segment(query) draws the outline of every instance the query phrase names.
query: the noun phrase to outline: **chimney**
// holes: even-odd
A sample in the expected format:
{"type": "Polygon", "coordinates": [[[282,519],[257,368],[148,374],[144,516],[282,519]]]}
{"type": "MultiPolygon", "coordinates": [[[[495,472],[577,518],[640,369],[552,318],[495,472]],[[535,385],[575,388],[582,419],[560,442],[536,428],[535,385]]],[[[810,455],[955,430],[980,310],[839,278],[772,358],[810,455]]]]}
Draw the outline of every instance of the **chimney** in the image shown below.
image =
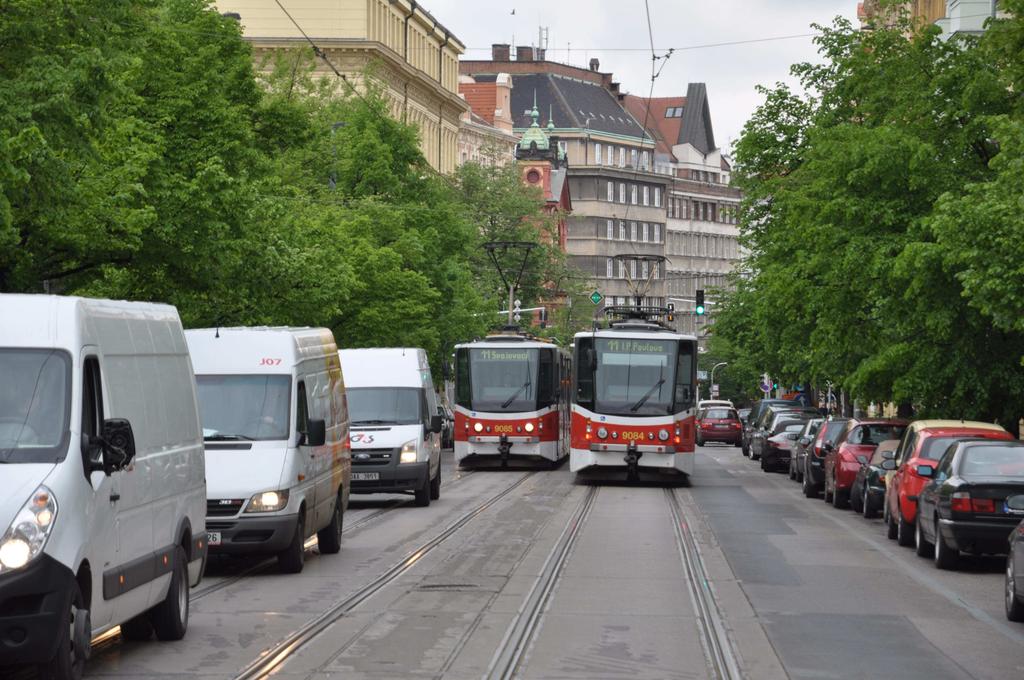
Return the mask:
{"type": "Polygon", "coordinates": [[[545,61],[546,55],[546,48],[537,48],[535,53],[535,57],[536,61],[545,61]]]}
{"type": "Polygon", "coordinates": [[[600,63],[598,58],[591,58],[589,64],[590,70],[595,72],[599,71],[600,67],[600,63]]]}
{"type": "Polygon", "coordinates": [[[516,51],[516,55],[517,61],[533,61],[534,57],[533,46],[518,46],[516,51]]]}
{"type": "Polygon", "coordinates": [[[612,82],[609,88],[612,94],[616,95],[620,94],[620,83],[612,82]]]}
{"type": "Polygon", "coordinates": [[[510,44],[492,44],[492,61],[499,62],[510,62],[510,44]]]}

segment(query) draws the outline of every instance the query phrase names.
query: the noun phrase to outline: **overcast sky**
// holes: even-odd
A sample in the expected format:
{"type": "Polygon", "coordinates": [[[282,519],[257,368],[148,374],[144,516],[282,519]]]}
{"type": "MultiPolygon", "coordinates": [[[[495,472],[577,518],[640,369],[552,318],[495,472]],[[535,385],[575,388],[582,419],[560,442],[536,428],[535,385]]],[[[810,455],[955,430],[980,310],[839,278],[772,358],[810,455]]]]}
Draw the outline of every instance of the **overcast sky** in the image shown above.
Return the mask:
{"type": "MultiPolygon", "coordinates": [[[[649,0],[656,53],[666,53],[671,46],[677,49],[655,83],[654,96],[684,95],[689,82],[706,82],[718,145],[727,151],[738,136],[745,121],[761,101],[754,86],[790,80],[788,69],[792,63],[818,59],[810,37],[686,50],[682,47],[812,33],[811,23],[830,23],[837,14],[855,22],[857,0],[649,0]]],[[[491,43],[537,44],[539,26],[549,27],[548,59],[585,66],[593,56],[601,60],[601,70],[613,72],[625,92],[646,96],[650,87],[650,45],[643,0],[423,0],[422,5],[469,47],[464,58],[489,59],[491,43]]]]}

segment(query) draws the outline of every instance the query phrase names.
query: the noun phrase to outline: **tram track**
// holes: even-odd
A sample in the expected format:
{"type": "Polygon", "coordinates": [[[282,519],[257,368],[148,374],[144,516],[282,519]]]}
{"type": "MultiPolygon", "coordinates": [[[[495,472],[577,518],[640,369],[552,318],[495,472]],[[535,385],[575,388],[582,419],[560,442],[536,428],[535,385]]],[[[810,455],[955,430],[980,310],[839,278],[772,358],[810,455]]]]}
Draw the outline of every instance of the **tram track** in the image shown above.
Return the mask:
{"type": "Polygon", "coordinates": [[[488,668],[485,677],[491,680],[506,680],[514,677],[539,628],[542,617],[575,544],[596,500],[600,487],[591,486],[569,520],[542,567],[541,572],[512,622],[488,668]]]}
{"type": "Polygon", "coordinates": [[[395,581],[436,548],[441,545],[474,519],[519,487],[537,472],[529,471],[510,485],[463,514],[435,536],[417,547],[374,579],[262,652],[257,659],[246,666],[235,676],[234,680],[254,680],[266,678],[278,672],[285,662],[348,613],[395,581]]]}
{"type": "Polygon", "coordinates": [[[687,576],[686,580],[694,608],[709,670],[715,680],[739,680],[743,677],[738,659],[729,640],[723,616],[709,584],[708,573],[699,549],[690,529],[685,510],[674,489],[664,488],[665,496],[671,512],[678,550],[687,576]]]}

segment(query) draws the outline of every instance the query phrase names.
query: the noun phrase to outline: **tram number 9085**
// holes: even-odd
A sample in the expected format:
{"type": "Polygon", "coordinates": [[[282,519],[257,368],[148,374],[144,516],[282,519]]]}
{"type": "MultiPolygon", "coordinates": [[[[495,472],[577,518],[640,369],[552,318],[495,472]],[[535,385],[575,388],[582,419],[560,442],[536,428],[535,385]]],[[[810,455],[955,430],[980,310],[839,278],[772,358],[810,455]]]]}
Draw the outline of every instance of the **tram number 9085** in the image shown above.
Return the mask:
{"type": "Polygon", "coordinates": [[[497,433],[513,433],[513,425],[495,425],[493,430],[497,433]]]}

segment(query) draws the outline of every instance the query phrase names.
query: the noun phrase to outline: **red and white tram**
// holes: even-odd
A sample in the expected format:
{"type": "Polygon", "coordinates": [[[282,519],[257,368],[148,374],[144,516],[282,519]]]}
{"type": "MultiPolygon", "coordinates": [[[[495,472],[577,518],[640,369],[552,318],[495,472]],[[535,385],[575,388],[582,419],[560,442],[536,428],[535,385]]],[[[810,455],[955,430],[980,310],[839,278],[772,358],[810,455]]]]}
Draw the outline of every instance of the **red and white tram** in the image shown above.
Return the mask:
{"type": "Polygon", "coordinates": [[[553,467],[568,455],[570,359],[553,343],[513,334],[491,336],[479,341],[457,345],[455,349],[455,432],[454,455],[456,462],[464,466],[495,459],[505,467],[510,459],[521,458],[548,461],[553,467]]]}
{"type": "Polygon", "coordinates": [[[655,308],[611,308],[606,312],[626,317],[613,320],[608,328],[579,333],[575,337],[574,362],[575,374],[572,410],[570,468],[581,476],[605,477],[613,468],[625,472],[627,479],[664,479],[665,474],[690,475],[694,470],[697,343],[696,337],[679,334],[657,320],[660,315],[670,318],[671,310],[655,308]]]}

